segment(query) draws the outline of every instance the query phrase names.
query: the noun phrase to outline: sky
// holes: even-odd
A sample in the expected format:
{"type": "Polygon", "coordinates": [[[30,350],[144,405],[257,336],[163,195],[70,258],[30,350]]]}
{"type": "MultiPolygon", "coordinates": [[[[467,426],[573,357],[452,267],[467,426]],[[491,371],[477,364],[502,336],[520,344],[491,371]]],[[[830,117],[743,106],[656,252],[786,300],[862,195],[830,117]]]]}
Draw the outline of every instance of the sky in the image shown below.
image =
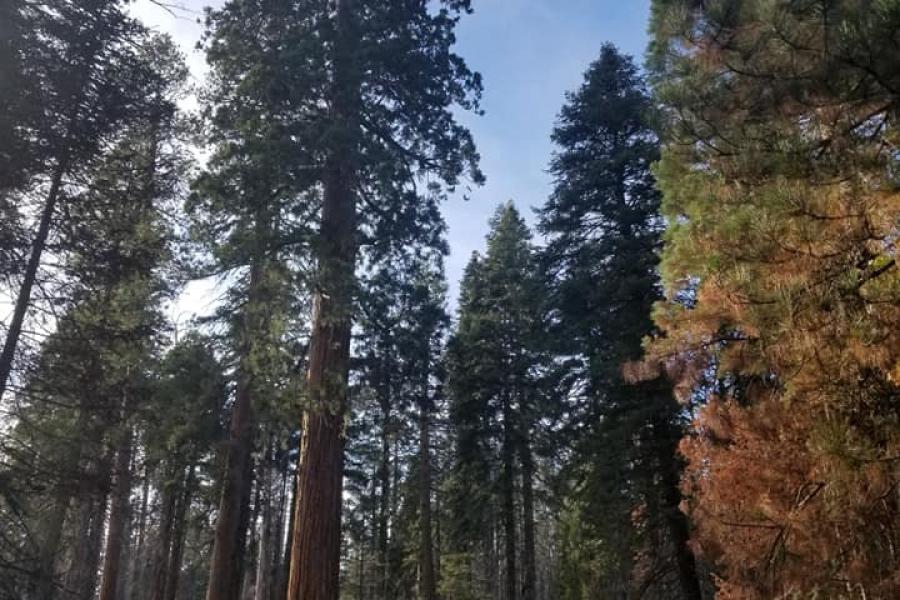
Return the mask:
{"type": "MultiPolygon", "coordinates": [[[[589,64],[598,56],[602,43],[611,42],[640,61],[646,48],[650,0],[474,0],[475,13],[463,18],[457,32],[457,53],[484,76],[483,116],[461,115],[461,120],[470,128],[478,146],[487,183],[469,192],[469,200],[454,196],[443,205],[451,251],[447,266],[451,305],[455,305],[459,279],[472,252],[483,248],[489,219],[498,204],[511,200],[533,224],[532,209],[542,205],[553,187],[547,168],[554,149],[549,135],[567,92],[577,89],[589,64]]],[[[196,21],[204,6],[221,4],[221,0],[180,0],[181,10],[166,11],[147,0],[137,0],[132,10],[154,29],[172,34],[185,51],[192,72],[199,82],[206,68],[202,54],[194,49],[203,29],[196,21]]],[[[174,320],[185,314],[206,312],[215,294],[208,283],[196,283],[172,308],[174,320]]]]}

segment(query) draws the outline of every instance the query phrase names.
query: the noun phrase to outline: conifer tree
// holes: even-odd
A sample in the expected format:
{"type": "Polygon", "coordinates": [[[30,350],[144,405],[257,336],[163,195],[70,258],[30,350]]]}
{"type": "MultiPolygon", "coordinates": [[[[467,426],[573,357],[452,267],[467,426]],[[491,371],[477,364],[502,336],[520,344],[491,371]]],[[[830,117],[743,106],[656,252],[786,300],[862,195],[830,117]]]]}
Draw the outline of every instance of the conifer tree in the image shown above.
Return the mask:
{"type": "Polygon", "coordinates": [[[667,144],[658,170],[669,227],[663,265],[668,297],[654,313],[666,336],[650,344],[650,364],[674,375],[685,399],[700,397],[706,403],[684,448],[691,462],[684,482],[701,552],[716,565],[722,597],[756,598],[822,596],[894,597],[898,592],[894,554],[898,529],[897,505],[886,499],[896,491],[896,410],[897,324],[896,216],[898,208],[896,169],[897,70],[900,54],[895,35],[900,22],[897,3],[819,2],[654,2],[654,62],[657,95],[667,109],[667,144]]]}
{"type": "Polygon", "coordinates": [[[3,137],[1,186],[14,185],[17,211],[34,204],[35,229],[30,235],[28,259],[13,293],[16,299],[0,356],[0,396],[6,390],[29,304],[59,204],[65,204],[71,195],[71,182],[85,178],[84,171],[101,152],[104,144],[124,121],[149,110],[145,93],[155,75],[140,58],[140,48],[148,39],[142,27],[126,13],[122,2],[106,0],[75,2],[67,0],[47,0],[43,2],[26,3],[10,11],[9,38],[11,77],[21,76],[26,84],[3,92],[13,97],[2,101],[11,109],[4,115],[10,135],[3,137]]]}
{"type": "Polygon", "coordinates": [[[170,256],[171,231],[165,216],[178,192],[185,164],[177,142],[173,99],[184,70],[169,41],[157,38],[143,48],[147,68],[159,76],[144,90],[153,101],[153,110],[146,118],[133,120],[117,132],[117,142],[87,172],[87,185],[71,197],[68,220],[60,224],[58,247],[63,250],[60,271],[64,276],[56,296],[59,315],[55,332],[44,341],[38,359],[28,372],[26,388],[16,397],[15,425],[7,442],[10,470],[21,478],[23,499],[27,504],[33,545],[24,543],[15,550],[33,569],[18,594],[43,599],[55,598],[62,586],[78,598],[94,595],[104,530],[108,529],[103,575],[107,586],[115,587],[130,492],[131,470],[136,412],[149,398],[156,356],[165,328],[158,306],[172,292],[166,269],[170,256]],[[109,519],[105,519],[106,507],[111,504],[109,519]]]}
{"type": "Polygon", "coordinates": [[[500,205],[492,221],[485,257],[474,256],[466,269],[459,310],[459,324],[451,339],[448,354],[449,387],[451,398],[451,415],[456,437],[456,455],[451,484],[454,550],[460,560],[473,562],[495,515],[501,526],[504,554],[502,572],[484,574],[489,578],[502,578],[505,598],[534,598],[534,506],[528,502],[533,490],[532,468],[535,390],[540,386],[537,377],[545,360],[541,343],[543,327],[541,282],[536,276],[536,262],[528,228],[512,203],[500,205]],[[519,565],[519,529],[524,536],[519,565]],[[518,518],[520,502],[524,512],[518,518]],[[521,493],[517,483],[521,477],[521,493]]]}
{"type": "Polygon", "coordinates": [[[675,448],[680,437],[680,410],[664,381],[633,385],[624,379],[623,367],[641,357],[641,340],[652,332],[651,307],[659,297],[656,268],[661,235],[659,197],[650,168],[659,155],[657,138],[650,124],[651,102],[634,62],[611,45],[604,45],[599,59],[589,67],[579,91],[568,95],[552,137],[559,148],[550,167],[555,179],[555,190],[540,214],[540,229],[550,239],[542,255],[553,293],[559,353],[581,357],[571,378],[579,401],[572,413],[578,421],[567,426],[576,432],[574,460],[567,465],[562,476],[576,483],[565,502],[576,514],[588,539],[575,542],[585,546],[596,540],[603,549],[594,559],[580,558],[584,573],[566,579],[569,595],[583,587],[602,594],[627,593],[628,587],[668,598],[700,598],[700,592],[692,554],[687,545],[687,524],[678,507],[680,467],[675,448]],[[655,565],[645,576],[636,571],[647,566],[633,563],[640,552],[655,565]],[[597,566],[588,567],[593,559],[606,573],[597,581],[597,566]]]}

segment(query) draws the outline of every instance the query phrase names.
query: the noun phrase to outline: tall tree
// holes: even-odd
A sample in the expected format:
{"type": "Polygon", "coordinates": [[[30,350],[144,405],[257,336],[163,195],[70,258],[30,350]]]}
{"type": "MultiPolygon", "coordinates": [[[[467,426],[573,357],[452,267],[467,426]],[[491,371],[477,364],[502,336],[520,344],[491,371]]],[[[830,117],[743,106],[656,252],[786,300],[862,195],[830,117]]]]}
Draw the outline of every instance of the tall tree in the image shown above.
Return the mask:
{"type": "Polygon", "coordinates": [[[314,249],[317,268],[313,296],[313,315],[308,376],[308,398],[304,417],[289,595],[292,600],[336,600],[338,593],[340,522],[344,427],[357,250],[363,226],[402,214],[407,228],[418,226],[416,210],[433,207],[433,200],[420,202],[415,180],[426,174],[452,188],[467,171],[478,182],[481,178],[473,143],[467,131],[456,123],[450,110],[454,103],[468,109],[476,108],[481,82],[451,50],[458,13],[470,11],[469,1],[449,1],[434,9],[422,3],[388,3],[357,0],[337,0],[325,19],[327,64],[331,65],[325,92],[327,140],[323,147],[322,181],[323,199],[319,232],[314,249]],[[368,209],[360,210],[360,199],[368,209]]]}
{"type": "MultiPolygon", "coordinates": [[[[607,554],[606,581],[586,581],[582,576],[566,581],[567,592],[604,585],[592,593],[630,593],[627,589],[613,590],[620,585],[665,597],[701,598],[693,556],[687,544],[687,521],[680,511],[678,442],[680,437],[680,409],[665,382],[627,383],[623,373],[625,365],[642,357],[642,340],[653,332],[650,309],[660,297],[656,270],[661,239],[660,197],[650,168],[660,155],[657,137],[651,126],[651,101],[633,60],[606,44],[576,92],[569,94],[552,137],[558,148],[550,167],[555,180],[554,192],[539,214],[541,231],[549,238],[542,256],[550,281],[557,318],[558,352],[581,357],[572,378],[581,405],[572,410],[575,453],[563,476],[574,483],[568,501],[599,541],[607,554]],[[640,575],[632,558],[648,549],[654,561],[663,565],[640,575]],[[671,574],[681,584],[679,593],[670,588],[671,574]],[[654,533],[664,531],[663,544],[654,533]]],[[[584,577],[597,577],[586,569],[584,577]]]]}
{"type": "Polygon", "coordinates": [[[58,204],[69,197],[69,183],[102,151],[103,143],[126,118],[147,110],[144,82],[154,75],[139,58],[140,48],[146,36],[142,27],[126,13],[122,2],[103,0],[76,2],[68,0],[48,0],[44,2],[27,3],[12,12],[9,25],[20,33],[12,32],[11,64],[20,63],[18,71],[27,84],[13,90],[25,95],[9,102],[27,109],[9,112],[11,136],[4,136],[4,156],[31,157],[24,163],[11,160],[3,162],[4,171],[17,165],[16,172],[3,172],[3,179],[17,182],[21,205],[29,198],[37,198],[34,232],[31,236],[30,251],[15,294],[16,299],[0,356],[0,396],[6,390],[22,330],[58,204]],[[27,140],[27,147],[19,154],[15,146],[27,140]]]}
{"type": "Polygon", "coordinates": [[[534,597],[534,515],[531,503],[531,455],[534,391],[540,384],[537,379],[544,357],[541,344],[543,328],[541,281],[536,277],[536,261],[527,226],[512,203],[500,206],[492,220],[486,255],[471,259],[463,282],[458,326],[451,339],[448,354],[449,387],[451,396],[451,417],[456,433],[457,454],[453,482],[455,551],[469,561],[476,559],[472,551],[483,538],[491,517],[484,511],[492,505],[500,519],[504,549],[503,577],[505,598],[534,597]],[[526,533],[526,543],[521,550],[524,563],[520,590],[519,529],[526,533]],[[519,472],[524,475],[521,495],[524,512],[519,519],[519,472]]]}
{"type": "Polygon", "coordinates": [[[900,521],[896,500],[897,366],[900,354],[893,331],[897,324],[896,216],[898,209],[896,138],[900,12],[896,3],[820,2],[715,2],[662,1],[654,3],[654,65],[659,100],[667,107],[667,144],[658,170],[669,227],[663,267],[669,298],[656,308],[656,321],[666,334],[651,345],[650,363],[675,375],[685,399],[699,398],[706,403],[685,446],[690,462],[685,483],[698,546],[717,567],[722,597],[759,598],[810,596],[890,597],[898,594],[895,553],[900,521]]]}
{"type": "Polygon", "coordinates": [[[204,99],[209,143],[214,151],[206,170],[196,182],[188,207],[193,217],[193,234],[210,252],[212,260],[200,272],[226,278],[230,287],[227,299],[216,315],[230,327],[236,371],[230,427],[207,591],[208,600],[235,600],[247,575],[246,535],[251,523],[251,500],[254,477],[253,453],[260,426],[259,416],[279,403],[276,388],[292,379],[290,371],[299,358],[292,355],[288,337],[300,335],[300,320],[291,318],[289,313],[301,311],[310,220],[318,208],[318,200],[310,189],[315,182],[308,172],[311,156],[304,103],[309,100],[307,91],[295,98],[285,97],[282,86],[300,84],[283,78],[283,73],[309,41],[295,44],[297,32],[289,28],[294,17],[292,3],[245,1],[228,2],[222,9],[208,13],[206,43],[212,78],[204,99]]]}

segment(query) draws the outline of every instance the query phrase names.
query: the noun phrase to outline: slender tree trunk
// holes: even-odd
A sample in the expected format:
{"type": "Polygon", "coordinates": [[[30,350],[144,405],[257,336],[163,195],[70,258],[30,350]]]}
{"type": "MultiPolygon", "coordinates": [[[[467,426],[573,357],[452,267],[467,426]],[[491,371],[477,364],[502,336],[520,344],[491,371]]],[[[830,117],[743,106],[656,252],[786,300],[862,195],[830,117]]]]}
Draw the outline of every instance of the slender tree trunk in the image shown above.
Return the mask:
{"type": "MultiPolygon", "coordinates": [[[[694,555],[689,546],[690,534],[687,517],[680,509],[681,498],[680,483],[682,467],[677,448],[680,436],[671,423],[669,414],[663,414],[654,423],[657,434],[656,446],[659,450],[659,462],[661,473],[662,494],[664,516],[674,548],[680,584],[684,600],[702,600],[702,593],[694,555]]],[[[676,411],[675,401],[671,399],[672,410],[676,411]]]]}
{"type": "Polygon", "coordinates": [[[530,444],[528,440],[522,439],[520,445],[520,457],[522,468],[522,498],[523,520],[523,537],[522,560],[523,579],[521,600],[535,600],[536,596],[535,528],[533,487],[534,465],[530,444]]]}
{"type": "Polygon", "coordinates": [[[71,496],[67,493],[60,492],[54,500],[49,515],[42,520],[43,533],[41,537],[41,545],[38,563],[39,564],[34,595],[35,600],[52,600],[55,594],[58,583],[56,575],[56,563],[61,544],[62,531],[66,518],[71,496]]]}
{"type": "Polygon", "coordinates": [[[146,595],[145,575],[146,571],[145,565],[147,556],[146,531],[149,496],[150,476],[149,466],[144,464],[140,509],[137,528],[137,543],[133,555],[132,584],[130,591],[130,600],[142,600],[146,595]]]}
{"type": "Polygon", "coordinates": [[[287,505],[289,511],[286,540],[279,540],[285,542],[285,546],[283,552],[283,562],[280,567],[278,577],[279,579],[276,600],[281,600],[287,597],[288,584],[292,562],[293,538],[293,533],[295,529],[296,515],[294,508],[297,502],[298,479],[296,472],[291,479],[290,492],[290,499],[287,505]]]}
{"type": "Polygon", "coordinates": [[[153,562],[155,567],[151,595],[152,600],[164,600],[167,575],[172,542],[177,487],[173,481],[165,481],[163,492],[158,544],[153,562]]]}
{"type": "Polygon", "coordinates": [[[99,600],[116,600],[118,587],[122,550],[126,531],[125,527],[128,519],[129,504],[131,488],[131,479],[132,431],[124,431],[116,456],[112,502],[108,521],[106,541],[99,600]]]}
{"type": "Polygon", "coordinates": [[[382,397],[380,401],[382,413],[381,442],[381,453],[378,476],[380,486],[379,509],[377,531],[377,558],[376,562],[378,566],[377,589],[381,598],[387,599],[390,576],[389,561],[389,518],[391,495],[391,479],[390,474],[391,462],[389,433],[390,407],[389,393],[382,389],[382,397]]]}
{"type": "Polygon", "coordinates": [[[67,168],[67,161],[61,160],[55,169],[41,215],[26,267],[22,284],[19,289],[12,317],[7,332],[0,358],[0,399],[1,401],[7,387],[17,347],[27,310],[30,303],[32,290],[35,283],[43,252],[46,245],[56,205],[58,201],[62,178],[67,168]]]}
{"type": "Polygon", "coordinates": [[[272,490],[270,457],[271,453],[270,447],[263,469],[263,475],[260,482],[261,494],[261,504],[262,519],[260,535],[258,542],[257,565],[254,589],[254,600],[268,600],[270,594],[271,554],[272,526],[273,522],[272,507],[272,490]]]}
{"type": "Polygon", "coordinates": [[[331,106],[335,140],[326,160],[322,217],[318,253],[318,275],[314,301],[308,382],[310,402],[304,414],[298,483],[296,528],[293,534],[292,564],[287,600],[337,600],[339,595],[340,534],[344,456],[344,421],[347,403],[349,359],[357,248],[355,195],[356,157],[359,118],[360,86],[354,59],[355,50],[352,0],[336,0],[337,37],[335,48],[331,106]]]}
{"type": "Polygon", "coordinates": [[[420,476],[419,485],[420,507],[420,579],[419,600],[437,600],[433,548],[431,493],[432,484],[431,476],[430,425],[429,405],[426,388],[423,393],[427,397],[423,397],[420,403],[419,428],[419,462],[420,476]]]}
{"type": "Polygon", "coordinates": [[[232,415],[229,445],[227,451],[226,468],[216,527],[206,600],[238,600],[243,569],[242,526],[242,513],[246,513],[249,503],[250,483],[247,479],[252,448],[252,418],[251,395],[247,379],[248,375],[244,374],[237,393],[232,415]]]}
{"type": "Polygon", "coordinates": [[[516,556],[517,538],[515,503],[515,428],[509,394],[504,391],[503,396],[503,406],[504,432],[502,446],[502,461],[501,506],[504,531],[505,555],[505,600],[516,600],[518,587],[516,556]]]}
{"type": "Polygon", "coordinates": [[[174,519],[171,551],[169,552],[164,596],[164,600],[175,600],[180,580],[183,553],[186,534],[187,516],[193,496],[195,480],[195,465],[189,465],[184,480],[182,494],[177,506],[174,519]]]}

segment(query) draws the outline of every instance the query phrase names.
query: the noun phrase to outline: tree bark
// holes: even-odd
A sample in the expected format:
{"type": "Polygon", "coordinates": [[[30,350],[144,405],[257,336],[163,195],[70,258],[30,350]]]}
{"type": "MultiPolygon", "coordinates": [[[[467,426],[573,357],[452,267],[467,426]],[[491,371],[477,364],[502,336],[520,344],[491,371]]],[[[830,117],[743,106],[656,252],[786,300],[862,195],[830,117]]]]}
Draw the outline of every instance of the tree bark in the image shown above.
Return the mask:
{"type": "Polygon", "coordinates": [[[272,489],[270,456],[271,458],[271,448],[267,453],[267,458],[264,465],[264,469],[260,484],[261,492],[260,496],[262,517],[261,529],[258,542],[257,565],[254,588],[254,600],[268,600],[270,594],[271,580],[271,559],[272,555],[271,548],[273,518],[272,511],[272,489]]]}
{"type": "Polygon", "coordinates": [[[288,531],[287,540],[279,540],[284,542],[283,562],[279,569],[278,580],[278,589],[276,599],[280,600],[287,597],[289,580],[292,563],[293,539],[293,533],[295,529],[296,519],[296,510],[293,509],[297,503],[297,492],[299,483],[296,471],[291,479],[290,492],[290,497],[287,510],[289,511],[287,533],[288,531]]]}
{"type": "Polygon", "coordinates": [[[149,466],[144,464],[140,511],[137,526],[137,542],[133,554],[132,579],[132,585],[130,589],[130,600],[142,600],[146,595],[145,575],[146,571],[145,565],[147,556],[146,531],[149,496],[150,476],[149,466]]]}
{"type": "Polygon", "coordinates": [[[249,504],[251,490],[248,478],[253,434],[251,396],[246,374],[242,374],[233,409],[224,481],[217,520],[206,600],[238,600],[243,568],[242,527],[249,504]]]}
{"type": "Polygon", "coordinates": [[[505,555],[505,600],[517,600],[518,582],[516,556],[517,536],[515,506],[515,428],[509,394],[503,391],[502,408],[504,423],[504,432],[502,444],[502,461],[501,506],[504,531],[505,555]]]}
{"type": "Polygon", "coordinates": [[[420,475],[419,484],[420,506],[420,583],[419,596],[421,600],[437,600],[433,547],[431,495],[432,482],[431,477],[430,422],[430,409],[426,387],[420,404],[419,427],[419,463],[420,475]]]}
{"type": "MultiPolygon", "coordinates": [[[[389,532],[389,519],[391,495],[391,479],[390,475],[391,461],[389,429],[391,416],[390,409],[389,386],[389,382],[381,381],[381,396],[380,400],[382,415],[381,440],[381,453],[378,476],[380,486],[379,509],[377,529],[377,556],[378,574],[377,579],[379,595],[383,598],[388,598],[388,589],[390,581],[389,532]]],[[[380,375],[385,378],[385,372],[380,375]]]]}
{"type": "Polygon", "coordinates": [[[335,47],[331,105],[334,141],[326,159],[321,227],[318,249],[318,275],[315,293],[308,377],[309,404],[304,412],[298,483],[296,528],[293,534],[292,565],[288,588],[288,600],[339,600],[340,533],[344,455],[344,423],[347,401],[350,344],[357,249],[355,191],[360,86],[354,63],[355,50],[352,0],[336,0],[337,37],[335,47]]]}
{"type": "MultiPolygon", "coordinates": [[[[664,516],[674,548],[679,580],[683,595],[686,600],[702,600],[702,592],[694,555],[689,545],[690,533],[687,517],[680,509],[681,498],[680,483],[682,467],[677,448],[680,434],[672,425],[670,415],[666,414],[657,418],[654,428],[657,430],[659,454],[658,458],[661,472],[662,496],[664,516]]],[[[667,403],[673,406],[676,402],[672,399],[667,403]]],[[[679,408],[675,405],[673,411],[679,408]]]]}
{"type": "MultiPolygon", "coordinates": [[[[155,567],[151,595],[151,600],[164,600],[169,558],[171,550],[176,499],[176,484],[171,481],[165,481],[162,498],[162,509],[160,520],[158,546],[156,550],[154,559],[155,567]]],[[[171,474],[172,468],[166,470],[171,474]]]]}
{"type": "Polygon", "coordinates": [[[129,504],[131,488],[131,478],[132,432],[129,430],[124,432],[116,456],[112,502],[109,516],[100,590],[99,600],[115,600],[117,595],[120,567],[120,562],[125,534],[125,528],[128,518],[129,504]]]}
{"type": "Polygon", "coordinates": [[[70,501],[70,494],[61,492],[57,494],[52,506],[49,516],[42,520],[43,532],[39,554],[38,567],[34,596],[35,600],[53,600],[58,583],[56,579],[56,562],[61,543],[62,531],[66,518],[70,501]]]}
{"type": "Polygon", "coordinates": [[[112,450],[106,450],[95,464],[94,468],[87,471],[82,491],[79,498],[80,508],[78,519],[80,530],[71,569],[67,575],[65,583],[67,600],[89,600],[95,596],[97,586],[106,513],[112,479],[112,464],[115,454],[112,450]]]}
{"type": "Polygon", "coordinates": [[[522,439],[520,445],[520,457],[522,468],[522,498],[523,520],[523,537],[522,560],[523,579],[521,600],[535,600],[536,596],[535,528],[534,511],[533,479],[534,473],[534,463],[529,440],[522,439]]]}
{"type": "Polygon", "coordinates": [[[174,518],[172,541],[171,549],[167,558],[168,562],[166,572],[167,572],[164,595],[164,600],[175,600],[180,580],[183,552],[185,543],[187,514],[192,500],[195,477],[195,465],[190,465],[185,476],[181,498],[178,503],[174,518]]]}

